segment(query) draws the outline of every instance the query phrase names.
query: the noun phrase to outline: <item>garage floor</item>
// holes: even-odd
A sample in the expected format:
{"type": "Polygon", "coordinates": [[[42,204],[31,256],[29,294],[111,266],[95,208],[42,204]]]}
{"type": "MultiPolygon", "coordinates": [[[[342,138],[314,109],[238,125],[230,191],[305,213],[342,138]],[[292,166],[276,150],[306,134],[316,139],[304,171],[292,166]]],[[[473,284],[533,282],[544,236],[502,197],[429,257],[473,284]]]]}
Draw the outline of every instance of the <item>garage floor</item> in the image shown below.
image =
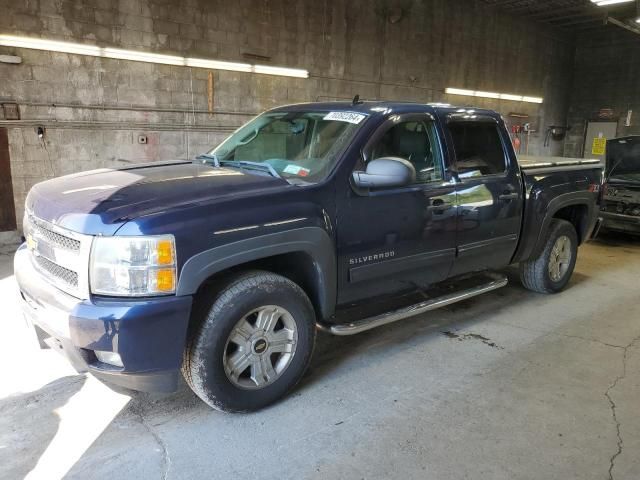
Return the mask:
{"type": "Polygon", "coordinates": [[[0,329],[0,476],[8,478],[54,478],[68,473],[68,478],[276,478],[565,479],[640,479],[640,310],[638,287],[640,267],[640,242],[621,236],[609,236],[583,248],[570,289],[558,296],[542,296],[525,291],[513,276],[509,287],[427,315],[350,338],[321,337],[312,369],[300,387],[286,401],[257,414],[232,416],[209,410],[184,387],[178,395],[162,398],[113,392],[93,379],[77,375],[54,352],[32,350],[17,310],[9,254],[0,255],[0,304],[4,307],[0,329]]]}

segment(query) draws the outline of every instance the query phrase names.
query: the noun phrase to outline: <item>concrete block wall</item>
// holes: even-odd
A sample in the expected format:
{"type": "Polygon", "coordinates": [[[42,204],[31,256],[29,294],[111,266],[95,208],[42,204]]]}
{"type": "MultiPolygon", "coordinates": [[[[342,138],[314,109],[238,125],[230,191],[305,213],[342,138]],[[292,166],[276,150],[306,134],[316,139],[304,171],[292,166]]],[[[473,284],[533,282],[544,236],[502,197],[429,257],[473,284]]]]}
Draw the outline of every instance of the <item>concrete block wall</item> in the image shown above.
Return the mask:
{"type": "Polygon", "coordinates": [[[208,112],[208,70],[0,47],[0,53],[18,55],[24,60],[20,65],[0,64],[0,101],[20,104],[21,121],[2,120],[0,112],[0,126],[10,129],[10,145],[17,218],[22,218],[24,199],[31,185],[53,176],[99,167],[116,167],[136,162],[190,158],[218,144],[228,133],[260,111],[286,103],[360,98],[452,103],[497,109],[506,116],[512,112],[527,114],[537,132],[532,138],[530,153],[559,154],[558,145],[542,149],[545,126],[566,121],[574,46],[556,31],[499,13],[472,0],[435,0],[416,2],[405,0],[236,0],[131,0],[116,2],[101,0],[50,0],[28,1],[0,0],[0,32],[176,55],[309,69],[311,78],[301,79],[222,71],[213,71],[213,113],[208,112]],[[545,97],[543,105],[450,96],[443,94],[446,86],[545,97]],[[36,135],[37,126],[45,127],[44,139],[36,135]],[[148,143],[138,144],[138,135],[147,135],[148,143]]]}
{"type": "Polygon", "coordinates": [[[603,36],[592,38],[586,36],[578,39],[575,57],[575,72],[571,103],[568,116],[568,124],[572,127],[565,143],[565,153],[570,156],[582,156],[587,124],[588,120],[598,120],[598,114],[603,109],[611,109],[613,113],[613,120],[618,122],[617,136],[640,135],[640,58],[640,44],[638,35],[623,30],[617,31],[619,27],[611,26],[609,31],[603,36]],[[629,110],[633,111],[631,125],[627,127],[625,121],[629,110]]]}

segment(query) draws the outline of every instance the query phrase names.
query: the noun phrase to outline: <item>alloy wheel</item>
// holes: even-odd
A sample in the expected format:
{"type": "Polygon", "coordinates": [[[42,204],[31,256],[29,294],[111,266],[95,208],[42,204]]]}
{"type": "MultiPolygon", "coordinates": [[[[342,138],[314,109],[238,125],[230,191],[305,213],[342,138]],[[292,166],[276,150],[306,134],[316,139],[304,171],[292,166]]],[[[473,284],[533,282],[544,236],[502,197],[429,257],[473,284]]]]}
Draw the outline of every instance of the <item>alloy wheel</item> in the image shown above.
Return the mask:
{"type": "Polygon", "coordinates": [[[258,389],[266,387],[280,378],[290,364],[294,356],[298,339],[298,332],[296,323],[291,314],[285,309],[279,306],[270,305],[258,308],[245,315],[233,328],[226,344],[223,356],[223,363],[225,372],[230,381],[237,387],[245,389],[258,389]]]}
{"type": "Polygon", "coordinates": [[[571,241],[567,236],[563,235],[563,236],[558,237],[551,251],[548,269],[551,280],[555,282],[562,280],[569,270],[572,258],[571,241]]]}

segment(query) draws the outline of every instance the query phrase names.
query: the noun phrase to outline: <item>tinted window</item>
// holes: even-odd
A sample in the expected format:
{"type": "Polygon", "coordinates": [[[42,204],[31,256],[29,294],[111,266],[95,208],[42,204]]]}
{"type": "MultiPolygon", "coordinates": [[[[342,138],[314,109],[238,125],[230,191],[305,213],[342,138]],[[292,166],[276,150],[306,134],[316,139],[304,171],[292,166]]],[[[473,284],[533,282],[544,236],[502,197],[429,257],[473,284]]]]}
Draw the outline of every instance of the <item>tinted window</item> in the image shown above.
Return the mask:
{"type": "Polygon", "coordinates": [[[448,126],[453,140],[456,155],[458,172],[461,177],[479,176],[503,173],[506,169],[505,156],[497,127],[493,124],[479,123],[453,123],[448,126]]]}
{"type": "Polygon", "coordinates": [[[412,163],[416,171],[416,178],[418,183],[423,183],[443,180],[442,163],[437,146],[433,124],[429,122],[414,121],[400,123],[390,128],[374,146],[372,150],[372,159],[384,157],[397,157],[405,159],[412,163]]]}

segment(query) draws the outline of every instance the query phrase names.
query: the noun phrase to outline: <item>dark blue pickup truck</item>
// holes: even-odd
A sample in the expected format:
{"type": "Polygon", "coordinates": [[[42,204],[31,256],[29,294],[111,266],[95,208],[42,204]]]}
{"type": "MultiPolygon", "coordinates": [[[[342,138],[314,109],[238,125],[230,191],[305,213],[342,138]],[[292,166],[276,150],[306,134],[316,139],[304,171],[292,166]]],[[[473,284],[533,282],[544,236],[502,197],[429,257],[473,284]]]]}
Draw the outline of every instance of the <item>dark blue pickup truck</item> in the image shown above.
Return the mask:
{"type": "Polygon", "coordinates": [[[88,371],[107,382],[143,391],[175,391],[181,371],[194,392],[211,406],[224,411],[253,411],[281,398],[301,379],[310,361],[318,329],[337,335],[350,335],[446,305],[504,286],[508,280],[494,270],[519,263],[523,285],[536,292],[553,293],[564,288],[573,273],[578,246],[592,237],[597,229],[603,166],[587,161],[526,160],[519,165],[501,116],[491,111],[447,106],[385,102],[356,102],[303,104],[277,108],[256,117],[213,150],[194,161],[175,161],[85,172],[39,183],[28,194],[24,224],[25,242],[15,254],[15,270],[27,322],[33,326],[41,345],[62,350],[79,371],[88,371]]]}

